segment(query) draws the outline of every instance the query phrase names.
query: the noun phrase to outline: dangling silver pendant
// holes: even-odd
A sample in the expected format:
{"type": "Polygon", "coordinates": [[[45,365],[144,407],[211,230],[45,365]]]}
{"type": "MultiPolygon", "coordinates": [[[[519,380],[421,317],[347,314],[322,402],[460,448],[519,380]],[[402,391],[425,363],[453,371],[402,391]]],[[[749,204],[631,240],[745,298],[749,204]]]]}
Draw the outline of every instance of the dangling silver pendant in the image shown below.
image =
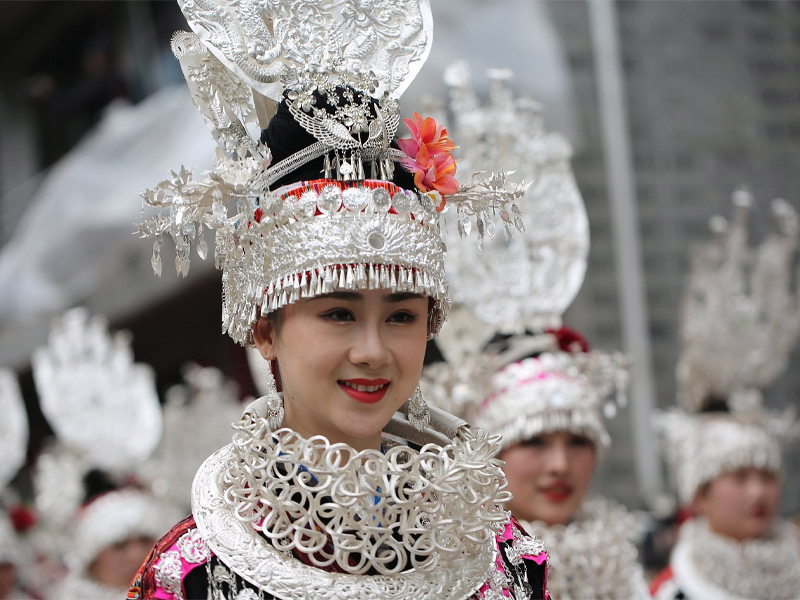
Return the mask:
{"type": "Polygon", "coordinates": [[[422,432],[428,425],[430,421],[430,412],[426,403],[423,398],[420,388],[418,385],[408,402],[408,420],[415,429],[422,432]]]}
{"type": "Polygon", "coordinates": [[[267,402],[267,413],[266,418],[271,431],[275,431],[281,428],[284,417],[284,413],[283,398],[276,392],[271,392],[267,402]]]}

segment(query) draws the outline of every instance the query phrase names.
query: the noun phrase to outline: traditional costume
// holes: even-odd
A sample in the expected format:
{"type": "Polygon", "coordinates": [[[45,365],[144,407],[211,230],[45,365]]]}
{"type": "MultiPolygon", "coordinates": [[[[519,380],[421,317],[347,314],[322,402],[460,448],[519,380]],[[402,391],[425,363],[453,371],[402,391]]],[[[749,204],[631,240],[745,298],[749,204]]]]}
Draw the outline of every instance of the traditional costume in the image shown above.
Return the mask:
{"type": "MultiPolygon", "coordinates": [[[[624,401],[628,375],[625,356],[592,350],[580,335],[562,327],[562,316],[583,282],[589,245],[587,215],[570,167],[571,148],[563,136],[545,131],[536,104],[513,96],[505,83],[511,74],[502,70],[491,71],[491,105],[482,107],[471,88],[469,69],[462,62],[449,69],[445,77],[451,87],[452,111],[456,118],[453,130],[469,141],[462,148],[466,163],[493,166],[498,161],[516,170],[516,176],[532,182],[520,204],[526,213],[525,232],[511,240],[487,234],[482,252],[453,240],[448,242],[447,266],[454,302],[463,308],[461,326],[440,335],[449,365],[434,365],[426,371],[427,396],[486,430],[500,435],[505,449],[543,434],[564,431],[589,438],[600,456],[610,443],[603,416],[612,416],[624,401]]],[[[648,596],[634,541],[638,530],[631,515],[617,502],[598,497],[585,500],[567,526],[520,521],[525,530],[544,541],[550,557],[548,588],[556,598],[643,598],[648,596]]]]}
{"type": "MultiPolygon", "coordinates": [[[[192,245],[202,258],[207,253],[203,227],[215,230],[215,261],[223,272],[223,327],[237,343],[250,343],[256,320],[289,304],[338,290],[382,289],[426,295],[430,300],[429,333],[437,334],[449,310],[438,214],[446,208],[455,219],[489,222],[493,212],[513,213],[521,190],[500,174],[477,175],[466,185],[458,185],[447,131],[430,119],[407,120],[412,138],[393,142],[399,124],[398,97],[414,77],[430,50],[432,27],[428,0],[323,1],[277,0],[179,2],[193,33],[179,32],[172,41],[195,101],[218,143],[218,168],[201,181],[185,168],[143,195],[147,205],[170,209],[142,223],[141,233],[155,237],[153,267],[160,273],[163,234],[176,240],[176,268],[185,274],[192,245]],[[319,161],[321,179],[298,181],[291,174],[311,161],[319,161]],[[399,161],[415,182],[402,188],[391,179],[399,161]],[[281,135],[277,118],[301,129],[298,135],[281,135]]],[[[192,494],[192,513],[156,545],[129,591],[129,598],[423,599],[506,598],[545,598],[546,553],[541,543],[523,534],[503,509],[506,482],[497,460],[498,440],[439,410],[428,409],[417,392],[386,427],[381,450],[359,450],[315,436],[309,440],[282,426],[282,398],[271,381],[267,395],[253,403],[235,425],[234,441],[209,457],[196,474],[192,494]]]]}
{"type": "MultiPolygon", "coordinates": [[[[735,215],[732,224],[717,216],[711,222],[714,240],[694,249],[684,302],[681,333],[683,348],[677,370],[680,407],[657,415],[655,423],[664,441],[667,458],[680,501],[690,503],[700,488],[721,475],[749,466],[779,474],[781,470],[781,443],[797,436],[797,427],[793,412],[777,415],[763,408],[760,390],[785,370],[787,356],[800,334],[798,299],[790,292],[791,266],[798,235],[797,215],[786,202],[777,199],[772,205],[776,228],[757,249],[752,251],[747,244],[747,215],[753,200],[748,193],[740,190],[733,195],[735,215]]],[[[683,524],[668,567],[650,585],[655,599],[685,598],[690,600],[775,599],[796,598],[800,589],[800,543],[796,526],[779,518],[763,538],[738,541],[713,532],[705,518],[695,517],[683,524]]]]}

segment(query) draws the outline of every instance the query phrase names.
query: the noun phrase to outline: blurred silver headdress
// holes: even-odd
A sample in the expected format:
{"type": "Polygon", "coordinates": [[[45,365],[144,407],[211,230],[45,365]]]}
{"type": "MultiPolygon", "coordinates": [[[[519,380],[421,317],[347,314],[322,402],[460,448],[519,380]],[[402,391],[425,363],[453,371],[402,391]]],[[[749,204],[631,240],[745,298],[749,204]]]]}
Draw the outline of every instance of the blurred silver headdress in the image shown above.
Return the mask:
{"type": "Polygon", "coordinates": [[[162,415],[152,370],[146,365],[134,364],[129,335],[123,331],[110,336],[105,319],[90,316],[85,308],[75,308],[54,321],[47,346],[36,351],[33,357],[34,378],[42,410],[57,436],[65,445],[95,467],[111,470],[133,468],[150,455],[160,440],[162,432],[162,415]]]}
{"type": "Polygon", "coordinates": [[[167,391],[164,406],[164,437],[147,465],[146,473],[155,494],[175,506],[189,508],[192,482],[199,467],[208,456],[229,442],[233,431],[231,424],[240,419],[243,407],[239,401],[237,385],[227,380],[217,368],[189,364],[184,369],[184,384],[174,386],[167,391]]]}
{"type": "Polygon", "coordinates": [[[739,190],[733,194],[734,215],[731,223],[719,215],[711,220],[712,241],[694,248],[684,298],[681,331],[682,351],[677,368],[679,408],[656,416],[655,423],[663,438],[668,460],[682,501],[690,501],[699,487],[722,473],[747,466],[779,471],[781,464],[781,444],[797,436],[798,430],[793,409],[779,415],[763,408],[761,390],[785,370],[789,353],[800,335],[800,293],[791,289],[791,274],[798,238],[797,214],[784,200],[774,200],[772,204],[774,227],[759,247],[750,249],[747,242],[747,217],[754,201],[747,191],[739,190]],[[710,408],[723,408],[731,412],[703,412],[710,408]]]}
{"type": "MultiPolygon", "coordinates": [[[[568,430],[588,436],[601,449],[610,443],[600,411],[611,417],[618,404],[626,403],[627,361],[622,355],[590,350],[581,336],[561,327],[563,314],[579,290],[585,274],[589,242],[588,218],[570,166],[571,148],[565,137],[545,131],[537,105],[529,100],[514,97],[507,85],[509,70],[491,70],[491,103],[483,107],[471,89],[469,69],[464,62],[449,67],[445,79],[451,87],[452,131],[465,140],[462,162],[491,168],[500,163],[516,169],[515,177],[532,181],[519,203],[526,213],[525,232],[513,238],[495,235],[494,228],[483,222],[477,223],[482,249],[448,239],[447,268],[455,303],[465,308],[456,327],[460,334],[449,335],[449,324],[438,340],[453,367],[438,365],[428,369],[425,378],[429,398],[491,432],[502,434],[504,447],[549,431],[568,430]],[[481,347],[492,334],[485,331],[514,335],[503,353],[481,352],[481,347]],[[464,356],[463,347],[471,347],[473,356],[464,356]]],[[[460,229],[469,230],[471,225],[459,222],[460,229]]]]}
{"type": "Polygon", "coordinates": [[[400,123],[398,99],[416,75],[430,51],[432,26],[428,0],[375,0],[367,4],[354,0],[283,0],[279,2],[205,0],[179,3],[194,33],[179,32],[173,39],[173,50],[180,61],[195,102],[218,144],[217,169],[200,181],[184,168],[142,195],[147,205],[170,210],[140,224],[141,235],[155,237],[153,267],[160,274],[162,237],[166,232],[176,241],[176,270],[186,275],[192,243],[202,259],[207,253],[203,227],[216,231],[215,263],[224,273],[223,329],[237,342],[250,343],[252,325],[258,317],[298,300],[340,289],[388,289],[426,294],[434,299],[430,331],[435,335],[445,318],[450,304],[444,273],[438,214],[447,206],[454,207],[458,221],[488,222],[495,211],[517,214],[515,201],[525,187],[510,184],[504,175],[479,174],[460,187],[453,177],[456,168],[447,131],[431,119],[406,120],[412,136],[397,148],[390,146],[400,123]],[[275,164],[258,136],[282,100],[298,123],[318,141],[275,164]],[[310,160],[325,157],[321,179],[270,191],[272,184],[310,160]],[[389,183],[397,161],[414,174],[418,190],[405,190],[389,183]]]}
{"type": "Polygon", "coordinates": [[[29,432],[27,415],[15,374],[9,369],[0,369],[0,412],[3,416],[0,420],[0,457],[0,491],[7,485],[24,463],[26,458],[29,432]]]}

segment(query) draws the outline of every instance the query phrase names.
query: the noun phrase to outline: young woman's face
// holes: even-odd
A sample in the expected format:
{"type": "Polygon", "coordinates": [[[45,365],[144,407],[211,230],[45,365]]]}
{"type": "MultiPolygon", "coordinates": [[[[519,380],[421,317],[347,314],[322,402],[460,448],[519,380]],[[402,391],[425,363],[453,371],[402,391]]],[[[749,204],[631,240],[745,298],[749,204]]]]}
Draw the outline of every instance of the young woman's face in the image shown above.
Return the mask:
{"type": "Polygon", "coordinates": [[[695,507],[698,513],[707,518],[710,528],[717,533],[740,541],[758,538],[767,534],[779,508],[780,483],[777,474],[772,471],[750,467],[722,474],[711,481],[698,492],[695,498],[695,507]]]}
{"type": "Polygon", "coordinates": [[[255,326],[254,337],[257,346],[267,360],[277,359],[284,393],[284,424],[305,437],[324,435],[331,443],[344,442],[358,449],[379,448],[381,431],[398,408],[409,399],[418,384],[422,369],[427,338],[428,298],[417,294],[395,293],[388,290],[371,290],[359,292],[342,291],[297,302],[283,308],[277,333],[271,321],[262,317],[255,326]]]}
{"type": "Polygon", "coordinates": [[[593,444],[588,438],[563,431],[540,435],[503,451],[499,457],[508,463],[504,469],[508,480],[508,489],[514,495],[508,506],[514,516],[525,521],[539,520],[551,525],[568,523],[587,493],[595,466],[595,452],[593,444]]]}
{"type": "Polygon", "coordinates": [[[98,554],[88,569],[89,574],[97,581],[108,586],[119,588],[127,588],[142,563],[155,543],[155,539],[145,536],[134,536],[103,549],[98,554]]]}

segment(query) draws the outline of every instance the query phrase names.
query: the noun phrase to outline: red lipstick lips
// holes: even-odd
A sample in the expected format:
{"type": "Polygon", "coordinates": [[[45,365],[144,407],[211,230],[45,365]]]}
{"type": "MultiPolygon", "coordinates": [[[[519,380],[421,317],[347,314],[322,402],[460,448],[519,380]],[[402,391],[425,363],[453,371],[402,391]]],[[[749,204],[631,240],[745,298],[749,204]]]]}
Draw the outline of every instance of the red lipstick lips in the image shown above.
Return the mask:
{"type": "Polygon", "coordinates": [[[338,380],[338,385],[345,393],[358,402],[370,404],[379,402],[385,395],[391,381],[384,379],[373,379],[355,378],[357,379],[338,380]]]}
{"type": "Polygon", "coordinates": [[[540,493],[551,502],[558,503],[564,502],[569,499],[573,492],[572,486],[568,484],[556,484],[540,489],[540,493]]]}

